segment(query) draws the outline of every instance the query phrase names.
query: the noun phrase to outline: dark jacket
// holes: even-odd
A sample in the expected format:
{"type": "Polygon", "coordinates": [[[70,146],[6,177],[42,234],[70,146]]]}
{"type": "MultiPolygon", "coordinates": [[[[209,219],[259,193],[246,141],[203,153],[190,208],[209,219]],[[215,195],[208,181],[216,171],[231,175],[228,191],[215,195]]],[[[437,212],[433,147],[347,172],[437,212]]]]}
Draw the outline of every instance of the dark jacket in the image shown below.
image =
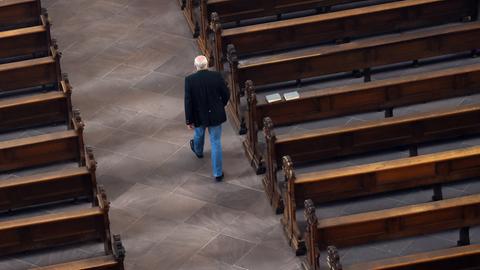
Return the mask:
{"type": "Polygon", "coordinates": [[[220,73],[207,70],[201,70],[185,78],[185,107],[186,125],[192,124],[196,127],[205,126],[216,126],[226,121],[226,115],[224,107],[227,105],[230,95],[230,93],[224,80],[220,73]]]}

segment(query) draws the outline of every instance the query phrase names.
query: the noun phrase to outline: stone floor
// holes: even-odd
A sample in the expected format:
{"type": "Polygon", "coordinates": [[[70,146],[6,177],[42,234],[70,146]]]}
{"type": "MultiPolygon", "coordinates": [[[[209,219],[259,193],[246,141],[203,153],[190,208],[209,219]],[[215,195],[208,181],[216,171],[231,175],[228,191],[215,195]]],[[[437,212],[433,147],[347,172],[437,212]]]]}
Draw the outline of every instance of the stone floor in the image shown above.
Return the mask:
{"type": "MultiPolygon", "coordinates": [[[[94,148],[98,163],[98,182],[105,186],[112,204],[110,215],[112,231],[122,235],[127,252],[126,269],[150,270],[167,269],[212,269],[289,270],[300,269],[301,258],[296,258],[285,240],[279,220],[267,202],[259,177],[254,174],[245,157],[241,146],[242,138],[235,133],[229,124],[224,125],[224,159],[225,183],[216,183],[212,180],[208,142],[205,158],[200,160],[193,156],[187,143],[192,134],[184,125],[183,106],[183,77],[193,71],[192,61],[198,50],[175,0],[42,0],[53,22],[53,35],[58,41],[62,53],[62,71],[68,73],[74,89],[73,100],[75,108],[79,108],[86,123],[85,142],[94,148]]],[[[456,232],[446,233],[342,250],[343,259],[349,262],[392,256],[454,245],[456,232]]],[[[387,208],[417,202],[412,198],[428,199],[431,191],[420,190],[339,206],[335,205],[318,210],[320,216],[355,213],[378,208],[387,208]]],[[[47,260],[43,254],[14,257],[15,265],[0,262],[0,269],[26,269],[25,265],[43,265],[55,260],[51,257],[73,257],[88,253],[90,248],[81,248],[72,255],[57,249],[47,260]]],[[[480,187],[475,180],[462,185],[449,187],[446,193],[454,196],[480,192],[480,187]]],[[[402,156],[406,153],[397,153],[389,156],[364,157],[360,160],[334,164],[344,166],[402,156]]],[[[333,120],[326,123],[333,124],[369,120],[370,114],[351,118],[333,120]]],[[[469,97],[447,102],[455,105],[479,101],[478,97],[469,97]]],[[[478,145],[478,138],[467,141],[454,142],[455,147],[478,145]]],[[[284,132],[300,131],[309,127],[286,127],[284,132]]],[[[471,238],[479,242],[480,230],[473,230],[471,238]]],[[[436,150],[449,149],[449,145],[432,146],[436,150]]]]}

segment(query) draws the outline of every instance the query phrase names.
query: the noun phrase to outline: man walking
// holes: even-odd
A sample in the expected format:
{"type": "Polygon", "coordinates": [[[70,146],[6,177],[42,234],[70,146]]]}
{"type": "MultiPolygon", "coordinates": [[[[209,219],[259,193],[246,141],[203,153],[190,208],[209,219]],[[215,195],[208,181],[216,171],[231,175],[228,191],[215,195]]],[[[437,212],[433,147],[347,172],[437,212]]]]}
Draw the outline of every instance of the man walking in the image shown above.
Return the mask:
{"type": "Polygon", "coordinates": [[[211,146],[211,156],[213,171],[213,175],[216,181],[222,181],[224,176],[222,168],[222,154],[221,137],[222,129],[221,125],[226,121],[226,115],[224,107],[227,105],[230,95],[229,91],[223,78],[220,73],[208,70],[208,61],[206,57],[202,55],[196,57],[194,62],[197,72],[185,78],[185,109],[186,123],[189,128],[194,130],[194,139],[190,141],[190,146],[192,150],[198,158],[203,158],[203,153],[205,134],[206,129],[208,129],[211,146]]]}

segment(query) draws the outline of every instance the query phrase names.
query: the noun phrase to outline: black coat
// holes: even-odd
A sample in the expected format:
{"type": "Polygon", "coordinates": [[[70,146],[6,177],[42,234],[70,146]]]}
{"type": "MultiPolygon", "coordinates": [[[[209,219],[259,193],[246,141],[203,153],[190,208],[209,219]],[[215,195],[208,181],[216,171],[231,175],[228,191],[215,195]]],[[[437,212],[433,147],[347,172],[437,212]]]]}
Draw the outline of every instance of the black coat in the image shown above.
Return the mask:
{"type": "Polygon", "coordinates": [[[226,121],[226,115],[224,107],[227,105],[230,95],[230,93],[224,80],[220,73],[207,70],[201,70],[185,78],[185,109],[186,123],[187,125],[192,124],[196,127],[205,126],[203,127],[216,126],[226,121]]]}

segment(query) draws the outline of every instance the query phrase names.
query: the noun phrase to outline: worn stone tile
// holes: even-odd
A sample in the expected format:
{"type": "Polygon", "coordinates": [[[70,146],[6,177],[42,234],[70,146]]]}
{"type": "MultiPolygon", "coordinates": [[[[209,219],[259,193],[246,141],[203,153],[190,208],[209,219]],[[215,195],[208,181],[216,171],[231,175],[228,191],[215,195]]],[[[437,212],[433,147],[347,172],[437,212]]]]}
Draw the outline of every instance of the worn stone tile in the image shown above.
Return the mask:
{"type": "Polygon", "coordinates": [[[31,268],[35,266],[35,265],[32,264],[25,261],[13,258],[2,258],[0,261],[0,269],[7,270],[21,270],[31,268]]]}
{"type": "Polygon", "coordinates": [[[145,212],[153,205],[160,202],[167,194],[167,193],[159,189],[151,187],[141,184],[137,183],[126,192],[116,199],[112,201],[112,206],[119,208],[123,208],[126,207],[144,212],[145,212]]]}
{"type": "Polygon", "coordinates": [[[212,204],[206,204],[185,222],[185,223],[203,227],[209,230],[220,232],[226,227],[232,224],[235,220],[235,219],[241,215],[241,212],[239,211],[216,205],[212,204]]]}
{"type": "Polygon", "coordinates": [[[160,242],[170,235],[174,231],[178,225],[178,223],[173,221],[161,218],[145,215],[138,220],[132,225],[124,232],[124,238],[154,242],[160,242]]]}
{"type": "Polygon", "coordinates": [[[154,216],[172,220],[179,222],[184,222],[190,217],[197,211],[207,204],[206,202],[195,199],[185,196],[177,194],[169,194],[160,201],[154,204],[148,209],[147,214],[151,216],[154,216]]]}
{"type": "Polygon", "coordinates": [[[138,112],[134,117],[120,126],[119,128],[126,131],[139,134],[143,136],[152,136],[155,132],[163,127],[167,124],[167,120],[142,112],[138,112]]]}
{"type": "Polygon", "coordinates": [[[199,254],[208,258],[213,258],[222,262],[230,264],[234,264],[253,248],[256,244],[235,238],[220,234],[201,250],[199,254]]]}
{"type": "Polygon", "coordinates": [[[224,263],[212,258],[208,258],[200,255],[194,255],[193,257],[180,267],[180,270],[188,270],[192,269],[203,270],[231,270],[235,269],[234,267],[228,264],[224,263]]]}
{"type": "Polygon", "coordinates": [[[109,73],[105,76],[105,79],[123,80],[133,85],[135,83],[139,81],[151,72],[147,69],[143,69],[131,66],[125,64],[121,64],[115,68],[109,73]]]}
{"type": "Polygon", "coordinates": [[[165,94],[171,90],[181,92],[180,94],[173,97],[178,97],[183,99],[183,78],[159,73],[157,72],[152,72],[140,81],[133,86],[134,88],[153,92],[161,94],[165,94]]]}
{"type": "Polygon", "coordinates": [[[117,128],[133,119],[137,114],[138,112],[122,108],[117,106],[113,106],[107,105],[98,111],[92,118],[94,121],[111,128],[117,128]]]}
{"type": "Polygon", "coordinates": [[[269,270],[284,269],[302,269],[299,267],[297,268],[298,262],[293,252],[282,251],[266,246],[262,245],[258,245],[249,252],[249,253],[235,264],[239,266],[248,269],[269,270]]]}
{"type": "Polygon", "coordinates": [[[135,266],[137,270],[138,268],[143,270],[163,268],[168,269],[178,269],[190,258],[194,255],[215,236],[215,233],[201,228],[189,225],[181,225],[172,233],[147,253],[139,257],[135,266]]]}
{"type": "Polygon", "coordinates": [[[162,190],[170,192],[175,190],[178,187],[185,183],[190,178],[194,177],[194,174],[190,172],[182,170],[176,166],[173,160],[171,162],[167,160],[160,166],[156,168],[148,175],[141,182],[147,185],[158,188],[162,190]]]}
{"type": "Polygon", "coordinates": [[[265,238],[266,234],[272,230],[277,225],[279,221],[273,214],[267,217],[258,217],[254,215],[248,213],[244,213],[236,219],[234,223],[226,227],[222,232],[222,234],[235,238],[245,240],[254,243],[259,243],[265,238]]]}
{"type": "Polygon", "coordinates": [[[152,163],[160,164],[171,157],[175,153],[179,151],[180,147],[176,145],[160,141],[153,138],[147,138],[143,138],[140,142],[136,143],[132,149],[127,152],[127,154],[133,157],[140,159],[145,160],[152,163]]]}

